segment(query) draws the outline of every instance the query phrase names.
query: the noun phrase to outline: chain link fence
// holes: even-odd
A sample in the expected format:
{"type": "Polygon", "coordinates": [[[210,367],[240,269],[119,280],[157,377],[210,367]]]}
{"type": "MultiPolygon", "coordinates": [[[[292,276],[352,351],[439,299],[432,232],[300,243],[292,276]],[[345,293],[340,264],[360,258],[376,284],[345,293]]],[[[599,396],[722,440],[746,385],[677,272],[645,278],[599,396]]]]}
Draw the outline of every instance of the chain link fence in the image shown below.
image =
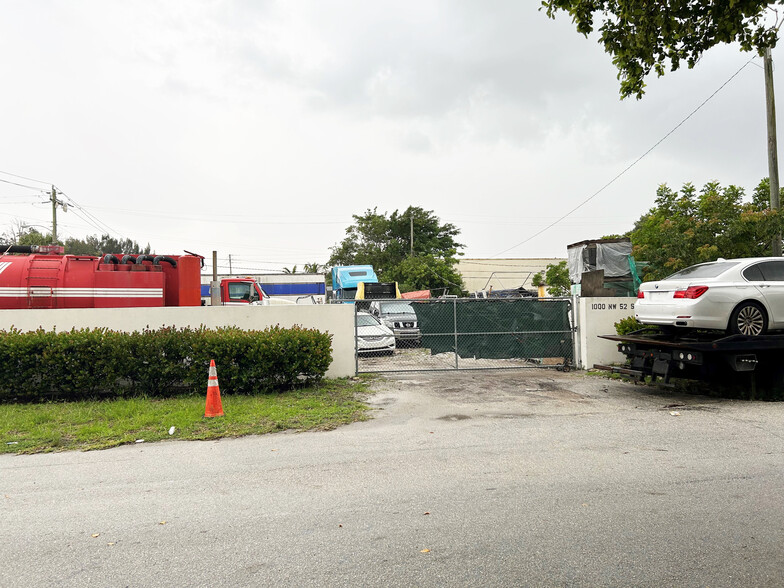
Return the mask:
{"type": "Polygon", "coordinates": [[[568,369],[574,365],[574,336],[571,299],[503,298],[444,298],[421,300],[385,300],[357,301],[355,308],[357,344],[357,372],[373,372],[550,367],[568,369]]]}

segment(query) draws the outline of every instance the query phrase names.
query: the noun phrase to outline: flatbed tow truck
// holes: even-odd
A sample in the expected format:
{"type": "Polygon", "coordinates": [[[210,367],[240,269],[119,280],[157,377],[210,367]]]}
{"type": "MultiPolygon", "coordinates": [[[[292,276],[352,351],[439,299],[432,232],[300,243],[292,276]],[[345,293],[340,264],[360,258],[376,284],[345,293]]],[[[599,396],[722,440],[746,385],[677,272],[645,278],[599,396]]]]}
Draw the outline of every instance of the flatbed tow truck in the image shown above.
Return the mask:
{"type": "Polygon", "coordinates": [[[618,350],[630,360],[628,367],[609,366],[596,364],[594,368],[621,373],[642,381],[648,375],[654,383],[658,380],[665,385],[671,385],[670,378],[698,380],[710,383],[750,387],[752,391],[784,388],[784,334],[770,334],[759,336],[729,335],[721,333],[704,333],[698,332],[673,335],[642,329],[626,335],[604,335],[599,337],[618,342],[618,350]]]}

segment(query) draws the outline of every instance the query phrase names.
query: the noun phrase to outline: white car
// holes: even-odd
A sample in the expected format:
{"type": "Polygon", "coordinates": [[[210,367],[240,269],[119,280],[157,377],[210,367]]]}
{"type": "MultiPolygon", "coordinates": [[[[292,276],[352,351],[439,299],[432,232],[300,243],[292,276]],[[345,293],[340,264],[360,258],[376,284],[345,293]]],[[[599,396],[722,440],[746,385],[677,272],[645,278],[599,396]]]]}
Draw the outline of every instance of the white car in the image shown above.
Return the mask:
{"type": "Polygon", "coordinates": [[[356,312],[356,331],[357,353],[362,354],[382,355],[383,354],[393,354],[396,347],[394,334],[391,329],[384,325],[372,315],[366,312],[356,312]]]}
{"type": "Polygon", "coordinates": [[[640,287],[635,308],[635,316],[640,323],[663,326],[666,330],[676,332],[680,328],[689,328],[719,330],[734,334],[757,336],[772,330],[784,329],[784,258],[778,257],[723,259],[686,268],[660,281],[643,283],[640,287]]]}
{"type": "Polygon", "coordinates": [[[422,339],[422,335],[418,325],[418,319],[412,304],[406,300],[377,300],[370,303],[369,312],[373,315],[393,332],[399,344],[419,345],[422,339]]]}

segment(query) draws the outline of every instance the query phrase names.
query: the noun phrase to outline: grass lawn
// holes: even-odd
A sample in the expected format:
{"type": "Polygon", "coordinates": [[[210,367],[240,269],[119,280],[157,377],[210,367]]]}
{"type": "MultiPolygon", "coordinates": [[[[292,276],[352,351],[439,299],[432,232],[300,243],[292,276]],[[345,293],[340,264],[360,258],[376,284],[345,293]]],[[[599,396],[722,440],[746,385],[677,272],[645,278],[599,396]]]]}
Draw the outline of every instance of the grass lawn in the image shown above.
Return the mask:
{"type": "Polygon", "coordinates": [[[165,439],[200,440],[268,433],[291,429],[300,431],[333,429],[341,425],[367,419],[368,407],[361,401],[368,389],[366,379],[325,380],[319,386],[293,391],[252,396],[222,394],[224,417],[204,418],[206,393],[170,399],[146,398],[37,404],[0,404],[0,453],[31,453],[70,450],[87,450],[108,448],[141,440],[152,442],[165,439]],[[169,434],[171,426],[175,428],[173,434],[169,434]]]}

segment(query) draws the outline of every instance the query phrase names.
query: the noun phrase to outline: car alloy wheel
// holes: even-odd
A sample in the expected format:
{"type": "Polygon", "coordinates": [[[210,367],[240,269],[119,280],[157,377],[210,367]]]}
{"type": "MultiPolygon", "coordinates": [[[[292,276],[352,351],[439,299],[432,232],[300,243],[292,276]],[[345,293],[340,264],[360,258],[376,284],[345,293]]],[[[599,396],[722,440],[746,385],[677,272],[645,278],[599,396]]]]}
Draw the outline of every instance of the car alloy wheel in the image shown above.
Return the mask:
{"type": "Polygon", "coordinates": [[[764,334],[767,329],[767,319],[763,309],[755,303],[747,302],[738,307],[733,313],[732,321],[732,331],[738,334],[749,336],[758,336],[764,334]]]}

